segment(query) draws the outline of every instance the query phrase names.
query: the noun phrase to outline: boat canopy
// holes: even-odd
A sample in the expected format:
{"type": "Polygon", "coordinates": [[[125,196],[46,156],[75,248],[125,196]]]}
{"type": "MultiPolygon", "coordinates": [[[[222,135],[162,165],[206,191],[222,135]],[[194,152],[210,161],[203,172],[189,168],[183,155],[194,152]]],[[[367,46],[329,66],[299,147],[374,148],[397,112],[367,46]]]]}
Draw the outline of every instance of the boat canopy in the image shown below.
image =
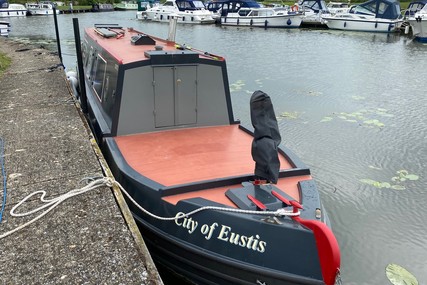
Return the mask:
{"type": "Polygon", "coordinates": [[[236,12],[241,8],[259,8],[261,7],[259,3],[253,0],[215,0],[213,1],[209,1],[206,5],[207,9],[211,11],[216,12],[220,9],[227,10],[227,12],[236,12]]]}
{"type": "Polygon", "coordinates": [[[324,0],[303,0],[298,2],[298,5],[304,8],[313,10],[315,13],[319,13],[320,11],[325,12],[327,12],[328,11],[327,6],[324,0]]]}
{"type": "MultiPolygon", "coordinates": [[[[180,11],[192,10],[196,10],[205,9],[205,7],[204,3],[200,0],[177,0],[175,1],[177,6],[180,11]]],[[[167,3],[168,3],[167,1],[164,5],[167,3]]]]}
{"type": "Polygon", "coordinates": [[[408,16],[413,16],[419,11],[427,4],[427,0],[418,0],[410,2],[407,9],[404,14],[406,18],[408,16]]]}
{"type": "Polygon", "coordinates": [[[6,0],[0,0],[0,8],[2,8],[7,9],[8,7],[8,1],[6,0]]]}
{"type": "Polygon", "coordinates": [[[358,14],[375,15],[376,18],[391,19],[397,19],[401,17],[400,6],[399,1],[395,0],[371,0],[364,3],[354,6],[350,9],[350,13],[358,14]]]}

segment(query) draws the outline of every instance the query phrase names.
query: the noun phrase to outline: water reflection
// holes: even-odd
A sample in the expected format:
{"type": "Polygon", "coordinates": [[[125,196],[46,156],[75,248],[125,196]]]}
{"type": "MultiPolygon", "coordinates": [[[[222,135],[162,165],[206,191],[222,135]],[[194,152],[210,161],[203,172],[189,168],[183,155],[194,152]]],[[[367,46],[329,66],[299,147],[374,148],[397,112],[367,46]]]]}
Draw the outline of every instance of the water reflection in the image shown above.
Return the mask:
{"type": "MultiPolygon", "coordinates": [[[[319,186],[342,251],[342,278],[345,284],[389,284],[385,274],[385,268],[390,262],[402,265],[417,277],[420,284],[427,284],[427,249],[425,245],[427,212],[424,207],[427,203],[426,189],[427,133],[427,98],[425,94],[425,67],[427,63],[427,46],[414,41],[405,36],[325,30],[295,29],[290,30],[274,29],[269,30],[231,27],[180,25],[175,40],[209,52],[226,56],[229,78],[232,88],[232,98],[236,116],[244,124],[249,124],[249,98],[253,91],[261,89],[270,95],[275,106],[284,145],[292,149],[310,166],[319,186]],[[404,182],[405,190],[378,188],[360,181],[364,179],[392,183],[391,179],[401,169],[420,176],[418,180],[404,182]]],[[[62,15],[58,16],[64,63],[68,69],[75,66],[72,18],[78,16],[81,28],[98,23],[116,23],[162,37],[167,37],[168,24],[135,21],[135,12],[112,12],[94,14],[62,15]]],[[[10,18],[12,26],[11,38],[21,38],[56,49],[55,36],[52,17],[10,18]]]]}

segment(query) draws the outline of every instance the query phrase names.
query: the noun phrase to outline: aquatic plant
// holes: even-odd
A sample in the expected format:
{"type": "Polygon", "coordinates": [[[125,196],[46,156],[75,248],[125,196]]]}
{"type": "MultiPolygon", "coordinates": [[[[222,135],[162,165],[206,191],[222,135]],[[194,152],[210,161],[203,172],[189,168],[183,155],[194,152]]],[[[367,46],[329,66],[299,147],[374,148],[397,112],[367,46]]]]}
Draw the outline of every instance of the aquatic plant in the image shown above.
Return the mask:
{"type": "Polygon", "coordinates": [[[319,122],[327,122],[331,121],[335,118],[337,118],[347,122],[353,123],[357,123],[358,125],[370,128],[382,128],[386,125],[377,118],[372,118],[373,116],[386,117],[393,117],[394,115],[388,113],[387,114],[388,110],[381,108],[374,108],[370,109],[362,109],[352,113],[343,112],[337,113],[333,113],[333,116],[326,116],[319,122]]]}
{"type": "Polygon", "coordinates": [[[238,80],[234,83],[230,84],[230,92],[232,92],[241,91],[243,86],[245,85],[244,81],[242,80],[238,80]]]}
{"type": "Polygon", "coordinates": [[[297,119],[299,115],[299,113],[297,112],[284,112],[279,115],[278,119],[284,118],[291,119],[297,119]]]}
{"type": "Polygon", "coordinates": [[[409,271],[397,264],[392,263],[387,265],[386,270],[386,275],[390,282],[394,285],[419,285],[418,281],[414,275],[409,272],[409,271]]]}
{"type": "MultiPolygon", "coordinates": [[[[407,188],[401,183],[409,180],[414,181],[419,179],[419,176],[414,174],[410,174],[407,170],[400,170],[396,172],[397,175],[392,177],[391,179],[391,183],[389,182],[385,182],[377,181],[370,179],[360,179],[360,182],[370,185],[371,185],[377,188],[382,188],[398,190],[404,190],[407,188]]],[[[379,168],[375,168],[373,169],[382,170],[379,168]]],[[[371,169],[374,166],[370,166],[371,169]]]]}

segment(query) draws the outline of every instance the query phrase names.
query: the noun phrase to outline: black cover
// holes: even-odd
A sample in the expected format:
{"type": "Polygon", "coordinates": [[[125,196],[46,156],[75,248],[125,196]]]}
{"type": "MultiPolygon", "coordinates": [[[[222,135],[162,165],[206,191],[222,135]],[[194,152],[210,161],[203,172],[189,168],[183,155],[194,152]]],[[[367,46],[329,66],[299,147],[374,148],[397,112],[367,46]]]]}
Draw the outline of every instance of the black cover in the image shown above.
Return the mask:
{"type": "Polygon", "coordinates": [[[251,121],[254,128],[254,139],[252,143],[252,156],[255,163],[255,176],[260,179],[264,179],[273,183],[277,183],[280,167],[280,162],[278,156],[278,147],[281,141],[281,138],[277,123],[276,117],[270,97],[262,91],[258,90],[253,93],[250,102],[251,121]]]}

